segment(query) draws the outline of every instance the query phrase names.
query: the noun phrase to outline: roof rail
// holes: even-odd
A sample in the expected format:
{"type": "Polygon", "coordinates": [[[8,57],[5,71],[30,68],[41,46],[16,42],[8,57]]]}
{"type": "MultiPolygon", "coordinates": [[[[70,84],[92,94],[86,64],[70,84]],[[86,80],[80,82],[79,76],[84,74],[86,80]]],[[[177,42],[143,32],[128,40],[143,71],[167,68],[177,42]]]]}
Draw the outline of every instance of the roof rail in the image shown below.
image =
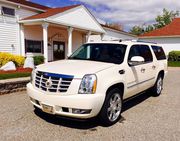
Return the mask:
{"type": "Polygon", "coordinates": [[[144,41],[133,39],[113,39],[111,40],[101,40],[104,41],[116,41],[120,42],[125,41],[138,42],[143,43],[147,43],[158,44],[154,42],[144,41]]]}
{"type": "Polygon", "coordinates": [[[158,43],[146,41],[137,40],[136,42],[147,43],[157,44],[158,43]]]}
{"type": "Polygon", "coordinates": [[[125,41],[132,41],[132,39],[114,39],[110,40],[101,40],[104,41],[116,41],[120,42],[125,41]]]}

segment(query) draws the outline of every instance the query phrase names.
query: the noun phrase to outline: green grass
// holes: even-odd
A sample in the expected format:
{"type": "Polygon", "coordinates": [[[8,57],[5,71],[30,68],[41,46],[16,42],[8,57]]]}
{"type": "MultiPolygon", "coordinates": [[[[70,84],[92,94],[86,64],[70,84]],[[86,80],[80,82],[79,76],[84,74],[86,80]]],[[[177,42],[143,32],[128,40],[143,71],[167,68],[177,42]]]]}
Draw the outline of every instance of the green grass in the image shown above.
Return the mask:
{"type": "Polygon", "coordinates": [[[0,74],[0,80],[8,79],[17,78],[24,77],[28,77],[32,74],[29,72],[25,72],[27,73],[14,73],[4,74],[0,74]]]}
{"type": "Polygon", "coordinates": [[[180,61],[175,62],[169,61],[168,64],[169,67],[180,67],[180,61]]]}

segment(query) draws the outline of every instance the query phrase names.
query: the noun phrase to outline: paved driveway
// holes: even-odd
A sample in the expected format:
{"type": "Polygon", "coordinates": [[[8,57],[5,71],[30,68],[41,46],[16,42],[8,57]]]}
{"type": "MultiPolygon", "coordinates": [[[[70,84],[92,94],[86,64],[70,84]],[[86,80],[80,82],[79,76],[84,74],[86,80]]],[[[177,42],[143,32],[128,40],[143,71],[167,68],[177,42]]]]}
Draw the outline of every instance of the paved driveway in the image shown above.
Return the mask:
{"type": "Polygon", "coordinates": [[[98,140],[108,141],[112,140],[125,141],[179,141],[180,137],[180,69],[170,69],[169,74],[165,81],[165,87],[163,93],[160,97],[151,97],[146,94],[142,94],[131,100],[126,102],[124,108],[122,115],[122,119],[118,123],[113,126],[109,127],[102,127],[97,120],[94,120],[81,122],[59,118],[39,112],[34,111],[25,92],[18,93],[9,95],[0,96],[0,140],[4,141],[9,140],[13,140],[22,141],[20,140],[37,141],[41,140],[48,141],[61,140],[68,141],[89,140],[93,141],[98,140]]]}

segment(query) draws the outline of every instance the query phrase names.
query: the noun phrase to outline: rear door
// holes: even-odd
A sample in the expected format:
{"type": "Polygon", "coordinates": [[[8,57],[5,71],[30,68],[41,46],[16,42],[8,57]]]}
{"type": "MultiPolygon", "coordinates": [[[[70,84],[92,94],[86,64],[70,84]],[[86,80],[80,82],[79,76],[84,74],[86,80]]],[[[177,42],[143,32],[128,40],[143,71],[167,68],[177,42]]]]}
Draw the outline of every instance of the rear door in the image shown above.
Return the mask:
{"type": "Polygon", "coordinates": [[[141,83],[140,81],[139,87],[140,91],[143,90],[145,90],[153,86],[154,84],[156,73],[156,68],[157,70],[156,63],[155,65],[156,60],[154,60],[150,47],[147,45],[140,45],[140,51],[141,55],[145,60],[145,61],[141,68],[141,75],[143,73],[142,78],[143,76],[141,83]],[[144,74],[143,72],[143,68],[144,70],[144,74]]]}

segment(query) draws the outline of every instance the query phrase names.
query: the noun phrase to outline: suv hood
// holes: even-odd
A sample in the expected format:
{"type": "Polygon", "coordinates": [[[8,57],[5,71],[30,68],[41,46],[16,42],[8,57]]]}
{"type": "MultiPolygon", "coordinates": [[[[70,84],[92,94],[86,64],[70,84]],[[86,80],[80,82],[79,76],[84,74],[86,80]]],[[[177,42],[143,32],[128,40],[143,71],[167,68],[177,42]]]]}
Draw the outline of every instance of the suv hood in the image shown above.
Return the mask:
{"type": "Polygon", "coordinates": [[[110,67],[115,65],[115,64],[100,62],[91,61],[81,60],[60,60],[62,61],[57,61],[49,63],[43,64],[44,65],[39,65],[37,68],[38,71],[46,72],[60,74],[69,75],[73,75],[75,79],[76,78],[81,78],[86,74],[94,74],[100,71],[110,68],[110,67]]]}

